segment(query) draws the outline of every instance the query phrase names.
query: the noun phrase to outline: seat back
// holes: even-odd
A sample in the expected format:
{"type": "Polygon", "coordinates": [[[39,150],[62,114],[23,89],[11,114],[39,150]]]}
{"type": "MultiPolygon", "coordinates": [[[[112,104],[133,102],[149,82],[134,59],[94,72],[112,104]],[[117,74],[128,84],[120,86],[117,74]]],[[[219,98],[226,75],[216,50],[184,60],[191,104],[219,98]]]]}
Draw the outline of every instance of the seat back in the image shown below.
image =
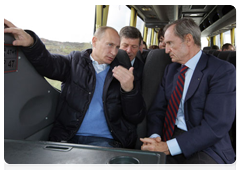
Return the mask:
{"type": "Polygon", "coordinates": [[[166,54],[164,49],[157,49],[150,51],[147,57],[143,72],[142,92],[146,104],[147,110],[149,110],[157,92],[158,88],[164,74],[165,67],[169,64],[171,63],[171,59],[168,54],[166,54]]]}
{"type": "Polygon", "coordinates": [[[218,54],[218,58],[226,61],[230,52],[231,51],[222,51],[218,54]]]}
{"type": "Polygon", "coordinates": [[[212,49],[210,48],[212,47],[207,47],[209,46],[205,47],[204,46],[203,51],[208,50],[212,49]]]}
{"type": "MultiPolygon", "coordinates": [[[[161,82],[164,72],[166,66],[171,63],[171,59],[168,54],[166,54],[164,49],[156,49],[150,51],[146,59],[145,65],[144,66],[142,82],[142,94],[146,105],[147,111],[148,111],[151,106],[152,103],[158,90],[159,85],[161,82]]],[[[146,137],[147,133],[147,125],[146,118],[145,118],[142,123],[139,124],[137,128],[138,138],[135,149],[136,148],[137,149],[141,148],[142,143],[140,142],[139,138],[143,138],[146,137]]]]}
{"type": "Polygon", "coordinates": [[[218,57],[218,56],[221,51],[219,51],[215,50],[212,54],[216,57],[218,57]]]}
{"type": "Polygon", "coordinates": [[[206,53],[207,55],[211,49],[211,47],[204,47],[202,51],[206,53]]]}
{"type": "Polygon", "coordinates": [[[4,34],[4,102],[4,139],[18,139],[41,140],[48,140],[48,136],[52,127],[52,125],[55,119],[55,113],[56,107],[58,100],[59,92],[52,87],[42,76],[40,76],[21,51],[20,47],[16,47],[11,45],[14,39],[11,34],[4,34]]]}
{"type": "Polygon", "coordinates": [[[228,56],[227,59],[228,62],[232,63],[235,67],[236,69],[236,51],[231,51],[228,56]]]}
{"type": "Polygon", "coordinates": [[[212,49],[208,51],[208,54],[212,54],[216,51],[218,51],[216,49],[212,49]]]}
{"type": "Polygon", "coordinates": [[[128,69],[131,67],[131,62],[128,55],[124,50],[120,49],[119,49],[117,54],[116,57],[120,64],[124,66],[128,69]]]}
{"type": "Polygon", "coordinates": [[[138,51],[137,56],[140,60],[141,62],[145,63],[147,56],[150,50],[146,50],[144,48],[142,54],[141,51],[138,51]]]}

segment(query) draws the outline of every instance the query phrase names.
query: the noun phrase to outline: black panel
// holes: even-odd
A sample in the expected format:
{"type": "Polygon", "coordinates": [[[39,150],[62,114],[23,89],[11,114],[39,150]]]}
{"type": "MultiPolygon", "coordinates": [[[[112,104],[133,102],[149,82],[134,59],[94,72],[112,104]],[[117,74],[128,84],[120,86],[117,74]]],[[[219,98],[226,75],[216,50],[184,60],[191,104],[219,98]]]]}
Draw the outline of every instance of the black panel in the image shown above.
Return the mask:
{"type": "Polygon", "coordinates": [[[4,140],[4,157],[6,162],[10,164],[66,164],[106,164],[111,163],[116,164],[120,163],[125,164],[129,163],[134,164],[138,163],[141,164],[161,164],[165,163],[166,157],[164,153],[156,152],[152,152],[136,150],[128,149],[112,148],[91,146],[85,145],[81,145],[65,143],[41,142],[26,141],[4,140]]]}
{"type": "Polygon", "coordinates": [[[4,34],[4,61],[6,62],[5,66],[4,83],[4,138],[11,139],[25,139],[29,138],[37,140],[48,140],[48,134],[51,128],[48,127],[53,123],[55,119],[55,112],[59,94],[42,76],[40,76],[21,51],[20,47],[11,46],[14,39],[10,34],[4,34]]]}

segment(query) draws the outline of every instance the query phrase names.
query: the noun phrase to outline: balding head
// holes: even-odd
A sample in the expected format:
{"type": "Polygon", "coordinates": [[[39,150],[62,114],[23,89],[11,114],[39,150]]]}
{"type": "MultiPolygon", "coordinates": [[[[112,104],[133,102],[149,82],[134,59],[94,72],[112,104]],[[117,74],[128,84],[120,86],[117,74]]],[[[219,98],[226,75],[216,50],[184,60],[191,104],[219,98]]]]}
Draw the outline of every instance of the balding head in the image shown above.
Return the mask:
{"type": "Polygon", "coordinates": [[[107,26],[101,26],[103,27],[99,27],[96,31],[94,35],[96,37],[99,39],[101,39],[107,30],[110,29],[113,31],[115,31],[118,35],[118,33],[114,28],[107,26]]]}

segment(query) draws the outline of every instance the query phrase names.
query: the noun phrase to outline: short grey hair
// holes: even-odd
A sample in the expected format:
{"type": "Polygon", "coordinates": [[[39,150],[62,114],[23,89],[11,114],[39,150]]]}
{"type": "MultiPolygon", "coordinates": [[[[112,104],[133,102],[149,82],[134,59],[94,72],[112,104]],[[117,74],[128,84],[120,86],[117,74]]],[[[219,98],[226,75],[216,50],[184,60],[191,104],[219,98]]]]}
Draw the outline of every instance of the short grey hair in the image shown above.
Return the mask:
{"type": "Polygon", "coordinates": [[[193,19],[189,18],[184,18],[177,20],[165,26],[164,31],[165,33],[170,26],[175,25],[174,30],[175,35],[179,37],[184,41],[184,39],[185,35],[190,34],[192,35],[195,43],[197,45],[200,47],[201,47],[201,31],[199,27],[194,21],[193,19]]]}

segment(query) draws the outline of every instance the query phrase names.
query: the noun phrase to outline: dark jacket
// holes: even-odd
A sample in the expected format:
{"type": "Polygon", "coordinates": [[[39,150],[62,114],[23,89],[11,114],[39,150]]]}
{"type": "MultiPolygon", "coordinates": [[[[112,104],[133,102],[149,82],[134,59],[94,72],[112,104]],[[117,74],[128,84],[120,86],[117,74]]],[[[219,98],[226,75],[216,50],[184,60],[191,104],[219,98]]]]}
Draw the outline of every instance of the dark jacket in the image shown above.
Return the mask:
{"type": "MultiPolygon", "coordinates": [[[[230,138],[228,133],[235,117],[236,101],[236,72],[233,65],[208,54],[203,53],[197,64],[191,79],[184,103],[184,115],[188,131],[176,137],[176,139],[182,151],[183,155],[187,158],[191,157],[195,152],[203,151],[213,158],[218,163],[233,163],[235,160],[235,154],[231,144],[230,138]]],[[[172,63],[166,67],[163,79],[155,100],[148,114],[148,135],[155,133],[162,135],[162,127],[163,127],[167,104],[171,96],[172,91],[176,85],[178,75],[181,65],[177,63],[172,63]]]]}
{"type": "MultiPolygon", "coordinates": [[[[73,137],[80,127],[90,103],[94,93],[96,81],[95,72],[90,56],[92,50],[90,49],[81,52],[77,51],[71,52],[68,56],[64,56],[55,54],[51,54],[46,50],[44,45],[38,37],[33,32],[27,31],[36,40],[33,46],[29,48],[22,48],[22,50],[30,61],[40,74],[49,78],[62,81],[63,83],[62,90],[57,109],[57,116],[56,121],[50,135],[50,141],[67,141],[73,137]]],[[[138,90],[139,82],[134,81],[134,89],[130,92],[124,92],[121,88],[119,81],[112,76],[112,69],[119,64],[118,60],[116,59],[110,64],[110,68],[105,80],[102,99],[103,99],[104,112],[109,129],[114,139],[120,142],[125,147],[130,148],[134,147],[137,138],[136,129],[137,124],[141,122],[145,115],[145,105],[140,91],[138,90]]]]}
{"type": "Polygon", "coordinates": [[[135,80],[138,81],[142,82],[142,76],[144,65],[144,63],[137,57],[135,57],[135,61],[133,65],[134,69],[133,71],[134,77],[135,80]]]}

